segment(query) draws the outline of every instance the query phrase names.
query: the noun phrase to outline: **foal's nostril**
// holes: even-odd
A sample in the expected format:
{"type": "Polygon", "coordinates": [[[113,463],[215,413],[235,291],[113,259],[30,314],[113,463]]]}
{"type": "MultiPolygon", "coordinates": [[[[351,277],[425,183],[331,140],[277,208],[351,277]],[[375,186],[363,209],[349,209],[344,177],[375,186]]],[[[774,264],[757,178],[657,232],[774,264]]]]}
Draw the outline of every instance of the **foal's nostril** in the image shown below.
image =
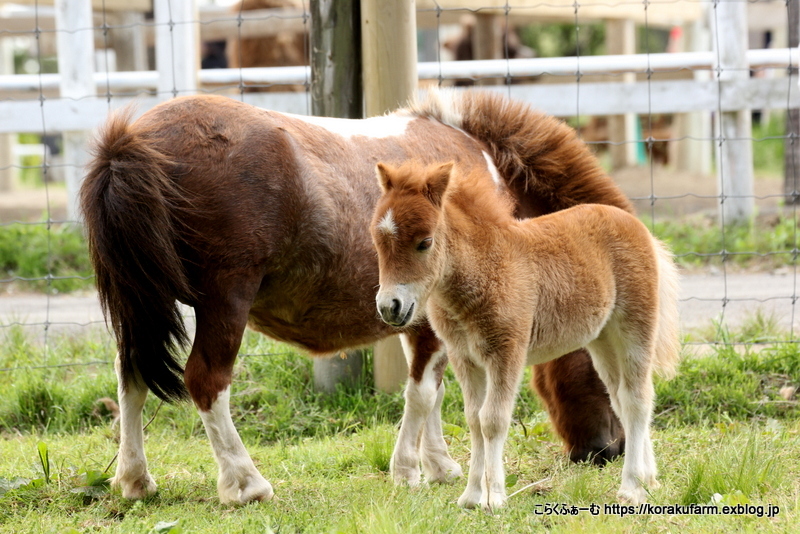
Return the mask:
{"type": "Polygon", "coordinates": [[[391,311],[393,316],[396,317],[398,316],[400,312],[401,304],[399,300],[397,299],[393,299],[392,302],[392,306],[391,311]]]}

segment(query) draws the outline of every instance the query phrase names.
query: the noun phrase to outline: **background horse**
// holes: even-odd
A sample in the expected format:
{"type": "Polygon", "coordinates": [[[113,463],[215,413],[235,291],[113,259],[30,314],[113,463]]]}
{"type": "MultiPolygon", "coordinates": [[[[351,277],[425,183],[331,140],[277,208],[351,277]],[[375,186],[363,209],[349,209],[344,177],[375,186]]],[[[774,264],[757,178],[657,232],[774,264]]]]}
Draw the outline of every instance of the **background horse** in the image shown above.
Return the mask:
{"type": "MultiPolygon", "coordinates": [[[[258,109],[226,97],[205,95],[173,99],[154,108],[133,123],[125,113],[110,118],[94,147],[94,157],[81,190],[81,203],[100,301],[116,336],[121,429],[119,462],[113,481],[125,497],[139,498],[157,489],[148,471],[143,445],[142,410],[148,390],[169,401],[190,395],[200,413],[219,467],[218,493],[224,503],[268,499],[273,488],[256,469],[231,420],[229,401],[232,370],[245,326],[320,356],[368,344],[399,331],[410,367],[404,415],[391,464],[394,480],[414,484],[420,481],[420,461],[429,481],[443,481],[460,474],[460,466],[449,457],[441,429],[442,375],[448,358],[429,326],[402,330],[384,324],[374,310],[379,267],[367,227],[379,194],[373,171],[378,160],[397,164],[411,157],[425,164],[454,160],[465,169],[480,169],[491,187],[506,191],[515,201],[515,215],[528,218],[588,202],[612,204],[630,210],[631,206],[571,129],[554,119],[493,94],[454,94],[431,92],[428,101],[390,115],[357,121],[294,116],[258,109]],[[177,354],[188,342],[177,301],[194,307],[197,330],[183,371],[177,354]]],[[[583,417],[553,419],[573,458],[611,458],[621,450],[622,437],[603,386],[581,352],[575,352],[561,366],[576,362],[567,378],[586,387],[571,391],[545,366],[539,368],[548,408],[552,414],[580,413],[583,417]]]]}
{"type": "Polygon", "coordinates": [[[509,430],[517,391],[525,364],[542,363],[581,347],[587,347],[628,437],[619,498],[626,503],[639,504],[647,498],[643,485],[657,488],[655,460],[649,435],[654,396],[651,372],[655,369],[673,376],[679,359],[677,272],[670,254],[636,217],[617,208],[600,205],[583,205],[538,218],[519,221],[512,216],[512,204],[488,185],[478,169],[463,177],[450,163],[424,167],[412,161],[395,169],[379,163],[377,168],[382,191],[371,226],[380,266],[380,288],[375,301],[383,320],[394,327],[410,326],[425,315],[444,345],[462,388],[466,415],[471,435],[471,458],[467,488],[457,502],[468,508],[480,504],[488,511],[506,504],[503,448],[509,430]]]}

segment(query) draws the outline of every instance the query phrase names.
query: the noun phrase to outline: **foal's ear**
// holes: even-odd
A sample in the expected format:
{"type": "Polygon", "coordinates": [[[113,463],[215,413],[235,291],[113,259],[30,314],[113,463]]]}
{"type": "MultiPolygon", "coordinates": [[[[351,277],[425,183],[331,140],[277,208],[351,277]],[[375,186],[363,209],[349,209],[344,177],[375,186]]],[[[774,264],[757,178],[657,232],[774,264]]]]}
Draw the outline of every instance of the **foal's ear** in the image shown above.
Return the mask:
{"type": "Polygon", "coordinates": [[[425,195],[435,207],[440,207],[454,167],[454,162],[447,162],[436,167],[429,173],[424,191],[425,195]]]}
{"type": "Polygon", "coordinates": [[[394,186],[392,182],[391,177],[392,170],[388,166],[381,162],[378,162],[376,166],[376,174],[378,181],[380,187],[383,194],[388,193],[394,186]]]}

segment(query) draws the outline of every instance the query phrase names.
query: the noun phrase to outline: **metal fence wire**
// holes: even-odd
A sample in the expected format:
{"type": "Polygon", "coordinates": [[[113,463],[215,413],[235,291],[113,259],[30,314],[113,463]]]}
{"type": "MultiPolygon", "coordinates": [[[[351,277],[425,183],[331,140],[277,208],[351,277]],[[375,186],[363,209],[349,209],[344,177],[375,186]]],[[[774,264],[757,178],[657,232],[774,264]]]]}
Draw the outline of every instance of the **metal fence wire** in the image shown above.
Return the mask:
{"type": "MultiPolygon", "coordinates": [[[[419,87],[452,86],[502,92],[564,119],[577,128],[656,234],[673,231],[677,259],[686,265],[681,313],[715,325],[713,334],[688,337],[687,343],[698,345],[733,343],[766,345],[798,342],[798,131],[798,4],[800,0],[761,1],[709,0],[566,1],[417,0],[417,28],[419,87]],[[776,336],[732,340],[726,331],[760,311],[778,324],[776,336]]],[[[94,0],[61,0],[21,5],[0,2],[0,241],[0,255],[40,243],[42,274],[26,274],[5,256],[0,260],[0,336],[18,328],[48,345],[54,343],[54,332],[81,332],[105,326],[86,275],[61,271],[61,234],[66,227],[80,227],[74,197],[82,176],[89,134],[110,112],[136,100],[140,113],[166,99],[194,93],[219,93],[272,110],[311,114],[309,32],[313,30],[307,1],[226,0],[94,0]],[[66,296],[59,287],[68,280],[86,289],[66,296]]],[[[108,363],[94,360],[67,365],[108,363]]]]}

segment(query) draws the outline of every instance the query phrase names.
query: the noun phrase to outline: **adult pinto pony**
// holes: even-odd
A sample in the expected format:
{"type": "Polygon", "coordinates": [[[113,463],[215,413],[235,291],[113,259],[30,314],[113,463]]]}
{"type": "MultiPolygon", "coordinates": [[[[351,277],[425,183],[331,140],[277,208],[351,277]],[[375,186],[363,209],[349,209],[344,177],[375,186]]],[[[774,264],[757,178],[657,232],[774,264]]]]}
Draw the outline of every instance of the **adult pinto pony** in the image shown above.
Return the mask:
{"type": "MultiPolygon", "coordinates": [[[[113,482],[127,498],[141,498],[157,489],[148,471],[143,445],[142,410],[148,390],[168,401],[190,396],[200,413],[219,467],[218,492],[223,503],[270,499],[273,489],[257,470],[234,428],[229,409],[231,374],[245,326],[320,356],[368,344],[400,332],[409,366],[405,411],[392,461],[393,479],[416,485],[420,480],[420,461],[428,481],[441,481],[460,475],[460,466],[449,457],[441,429],[442,374],[448,357],[426,323],[409,330],[391,327],[380,320],[373,305],[378,283],[378,263],[367,227],[380,192],[373,173],[377,161],[398,164],[411,157],[425,164],[455,160],[464,170],[478,169],[496,187],[514,198],[517,217],[533,217],[583,203],[607,203],[631,211],[631,206],[568,126],[492,93],[431,93],[425,102],[383,117],[355,121],[294,116],[263,110],[220,96],[192,96],[166,101],[133,122],[124,112],[110,118],[94,147],[94,157],[81,191],[81,205],[100,299],[118,343],[116,366],[121,417],[120,455],[113,482]],[[176,353],[189,343],[177,302],[194,307],[196,331],[184,371],[176,353]]],[[[586,363],[588,356],[579,350],[554,364],[568,369],[562,375],[545,366],[537,368],[538,386],[573,459],[607,459],[619,454],[624,439],[601,382],[586,363]]]]}
{"type": "Polygon", "coordinates": [[[580,347],[588,347],[593,364],[609,391],[612,406],[623,423],[628,442],[618,497],[625,503],[640,504],[647,498],[644,486],[655,488],[657,471],[650,437],[653,397],[652,371],[659,370],[670,377],[675,371],[679,356],[677,272],[670,254],[636,217],[614,206],[582,205],[537,218],[520,220],[513,217],[512,204],[488,184],[483,171],[475,169],[464,175],[450,163],[422,166],[412,160],[394,169],[379,162],[377,168],[383,195],[378,202],[370,228],[379,258],[380,286],[376,299],[379,312],[386,323],[398,327],[411,326],[424,315],[444,345],[461,386],[472,445],[468,484],[458,503],[468,508],[480,504],[487,512],[506,504],[503,448],[509,429],[519,383],[525,366],[549,361],[580,347]]]}

